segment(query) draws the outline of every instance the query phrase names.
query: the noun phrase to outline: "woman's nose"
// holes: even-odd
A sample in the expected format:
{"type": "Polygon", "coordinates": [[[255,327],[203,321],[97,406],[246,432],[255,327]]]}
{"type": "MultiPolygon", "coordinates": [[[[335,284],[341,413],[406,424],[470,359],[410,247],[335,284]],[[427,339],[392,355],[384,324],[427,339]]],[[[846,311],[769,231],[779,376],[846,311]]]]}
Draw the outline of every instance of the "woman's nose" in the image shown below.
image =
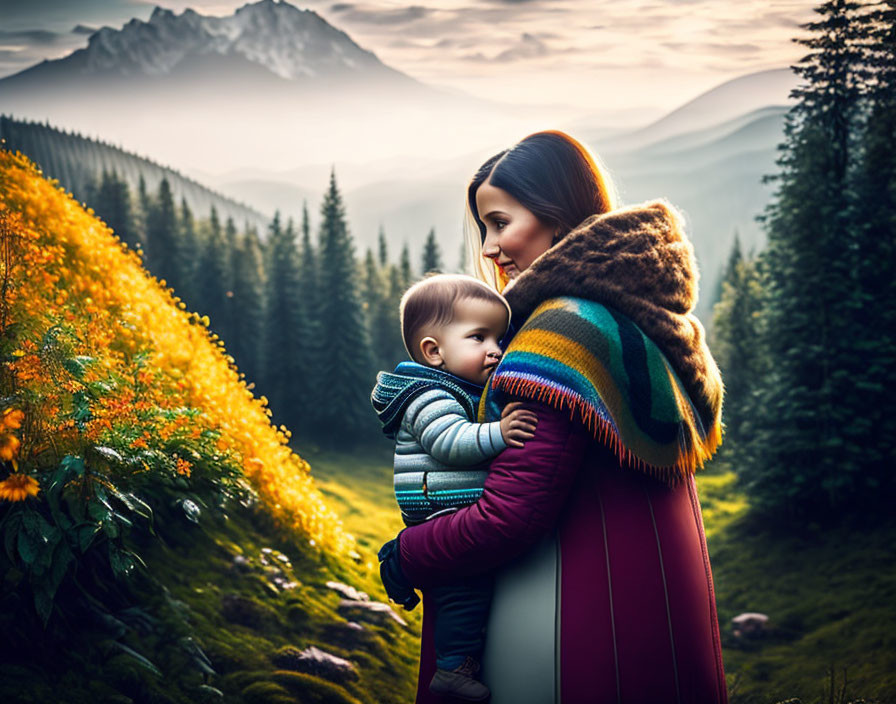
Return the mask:
{"type": "Polygon", "coordinates": [[[489,234],[487,234],[482,247],[482,256],[495,259],[500,253],[500,249],[497,243],[496,238],[489,234]]]}

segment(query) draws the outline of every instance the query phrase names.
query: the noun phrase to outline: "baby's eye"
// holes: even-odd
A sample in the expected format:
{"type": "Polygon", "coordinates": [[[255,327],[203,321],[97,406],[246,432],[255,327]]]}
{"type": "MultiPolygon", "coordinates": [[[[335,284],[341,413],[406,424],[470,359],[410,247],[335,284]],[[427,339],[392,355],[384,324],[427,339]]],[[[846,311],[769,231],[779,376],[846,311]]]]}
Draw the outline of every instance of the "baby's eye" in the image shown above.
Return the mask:
{"type": "Polygon", "coordinates": [[[473,334],[469,336],[470,338],[476,340],[477,342],[481,342],[484,340],[484,336],[480,334],[473,334]]]}

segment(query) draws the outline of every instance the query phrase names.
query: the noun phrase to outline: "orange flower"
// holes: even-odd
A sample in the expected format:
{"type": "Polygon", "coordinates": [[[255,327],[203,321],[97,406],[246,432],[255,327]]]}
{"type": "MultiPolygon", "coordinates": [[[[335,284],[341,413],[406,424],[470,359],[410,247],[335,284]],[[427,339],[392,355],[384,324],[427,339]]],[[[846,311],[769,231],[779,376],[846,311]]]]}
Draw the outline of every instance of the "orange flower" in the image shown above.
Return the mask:
{"type": "Polygon", "coordinates": [[[24,500],[30,496],[36,496],[39,491],[39,486],[37,481],[32,477],[18,473],[14,473],[0,483],[0,499],[15,502],[24,500]]]}
{"type": "Polygon", "coordinates": [[[0,427],[5,427],[11,429],[15,429],[20,428],[24,415],[23,411],[16,409],[7,409],[4,413],[2,419],[0,419],[0,427]]]}
{"type": "Polygon", "coordinates": [[[176,470],[178,474],[190,477],[192,467],[191,463],[186,460],[182,458],[177,458],[176,463],[176,470]]]}
{"type": "Polygon", "coordinates": [[[7,435],[0,436],[0,459],[7,461],[11,461],[17,453],[20,445],[19,439],[13,435],[9,434],[7,435]]]}

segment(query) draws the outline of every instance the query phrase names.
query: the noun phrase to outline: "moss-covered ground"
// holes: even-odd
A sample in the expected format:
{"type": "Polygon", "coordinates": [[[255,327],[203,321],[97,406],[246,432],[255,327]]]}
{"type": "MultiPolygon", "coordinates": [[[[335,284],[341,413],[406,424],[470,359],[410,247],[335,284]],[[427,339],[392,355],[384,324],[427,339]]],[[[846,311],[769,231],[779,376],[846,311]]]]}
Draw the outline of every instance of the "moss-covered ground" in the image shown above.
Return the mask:
{"type": "MultiPolygon", "coordinates": [[[[698,474],[699,492],[713,569],[729,694],[732,704],[772,704],[797,697],[805,704],[859,701],[896,702],[896,549],[896,520],[865,527],[847,522],[832,530],[809,526],[799,532],[776,530],[749,518],[747,498],[736,489],[735,474],[721,466],[698,474]],[[739,639],[734,636],[731,618],[746,611],[758,611],[769,615],[769,631],[759,638],[739,639]]],[[[390,455],[384,451],[355,456],[330,453],[308,455],[320,487],[361,545],[373,550],[402,528],[391,491],[390,455]]]]}
{"type": "MultiPolygon", "coordinates": [[[[103,574],[82,575],[83,580],[107,585],[103,593],[92,592],[96,603],[81,595],[75,584],[63,585],[59,607],[45,632],[30,614],[29,603],[4,603],[0,618],[5,640],[0,661],[0,702],[144,702],[347,703],[412,702],[419,640],[419,610],[410,614],[399,610],[406,626],[392,619],[339,609],[344,595],[326,585],[333,580],[366,592],[374,602],[387,600],[379,582],[374,549],[397,530],[386,506],[380,507],[382,521],[368,522],[346,510],[346,524],[359,533],[359,550],[354,559],[334,558],[277,530],[263,511],[234,505],[223,515],[205,511],[195,523],[176,510],[155,525],[158,538],[144,540],[137,549],[148,567],[148,575],[135,574],[125,585],[103,574]],[[354,671],[341,676],[312,671],[298,662],[298,652],[312,646],[354,664],[354,671]]],[[[322,483],[340,511],[345,502],[372,510],[386,501],[375,493],[380,483],[389,491],[389,469],[381,457],[371,465],[348,455],[321,461],[331,474],[372,472],[357,485],[357,495],[341,489],[322,471],[322,483]],[[373,478],[375,465],[381,476],[373,478]]]]}
{"type": "MultiPolygon", "coordinates": [[[[177,517],[157,526],[159,538],[139,547],[154,579],[135,576],[129,585],[109,584],[100,609],[92,609],[87,598],[64,611],[77,617],[55,614],[46,633],[29,615],[30,604],[6,602],[0,611],[5,642],[0,670],[0,701],[21,702],[312,702],[412,702],[419,644],[420,610],[398,613],[408,623],[363,621],[363,631],[347,624],[353,616],[338,609],[343,596],[325,584],[334,579],[368,593],[372,600],[385,601],[376,570],[375,550],[402,527],[392,495],[389,448],[352,454],[305,451],[318,486],[359,544],[355,560],[336,559],[277,531],[263,512],[234,505],[225,517],[204,513],[197,524],[177,517]],[[313,646],[354,663],[355,674],[342,678],[307,672],[294,666],[298,651],[313,646]]],[[[751,519],[731,472],[717,469],[703,473],[698,481],[714,576],[731,704],[770,704],[796,698],[805,703],[896,702],[896,576],[893,545],[896,541],[896,519],[865,525],[846,521],[836,528],[806,527],[785,533],[751,519]],[[730,618],[747,610],[769,615],[768,633],[756,638],[736,638],[730,618]]],[[[102,579],[85,573],[79,579],[102,579]]]]}

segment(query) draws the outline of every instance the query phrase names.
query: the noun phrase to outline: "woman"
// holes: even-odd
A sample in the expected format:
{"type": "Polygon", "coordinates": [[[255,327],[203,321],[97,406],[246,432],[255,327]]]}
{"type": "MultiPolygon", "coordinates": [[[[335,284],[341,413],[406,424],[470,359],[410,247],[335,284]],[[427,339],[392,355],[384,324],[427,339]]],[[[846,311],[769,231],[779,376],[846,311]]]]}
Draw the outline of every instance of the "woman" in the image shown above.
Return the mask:
{"type": "Polygon", "coordinates": [[[468,186],[468,223],[480,276],[506,294],[517,330],[480,403],[480,419],[492,420],[509,399],[522,400],[539,415],[536,436],[521,449],[506,449],[492,464],[479,502],[405,531],[384,548],[383,576],[390,593],[400,593],[403,579],[424,591],[424,631],[417,704],[441,701],[427,691],[434,667],[425,588],[498,568],[481,675],[492,691],[492,704],[727,702],[711,572],[693,473],[713,453],[721,438],[722,383],[693,310],[698,276],[692,248],[684,235],[680,216],[663,200],[615,210],[609,183],[585,148],[566,134],[551,131],[534,134],[484,163],[468,186]]]}

